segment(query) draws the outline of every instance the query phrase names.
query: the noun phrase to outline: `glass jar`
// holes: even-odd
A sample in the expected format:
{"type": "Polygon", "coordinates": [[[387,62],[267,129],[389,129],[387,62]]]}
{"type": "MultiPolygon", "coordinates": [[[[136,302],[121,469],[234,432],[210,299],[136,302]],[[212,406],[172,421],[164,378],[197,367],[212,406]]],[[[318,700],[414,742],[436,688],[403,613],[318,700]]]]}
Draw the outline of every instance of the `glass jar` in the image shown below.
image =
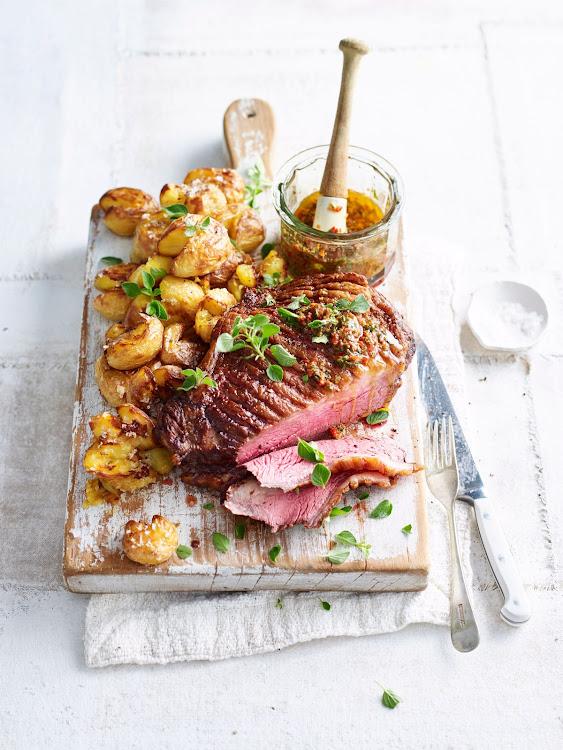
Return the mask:
{"type": "Polygon", "coordinates": [[[318,191],[322,179],[329,147],[325,145],[308,149],[294,156],[283,165],[276,176],[273,189],[274,205],[281,219],[281,241],[280,252],[288,262],[290,275],[294,276],[323,272],[357,272],[367,277],[370,284],[381,284],[393,264],[399,238],[399,219],[403,205],[403,186],[401,177],[392,165],[380,156],[365,149],[351,146],[349,150],[348,173],[348,188],[373,198],[383,213],[382,219],[374,225],[353,233],[339,234],[317,230],[301,222],[293,213],[305,198],[318,191]]]}

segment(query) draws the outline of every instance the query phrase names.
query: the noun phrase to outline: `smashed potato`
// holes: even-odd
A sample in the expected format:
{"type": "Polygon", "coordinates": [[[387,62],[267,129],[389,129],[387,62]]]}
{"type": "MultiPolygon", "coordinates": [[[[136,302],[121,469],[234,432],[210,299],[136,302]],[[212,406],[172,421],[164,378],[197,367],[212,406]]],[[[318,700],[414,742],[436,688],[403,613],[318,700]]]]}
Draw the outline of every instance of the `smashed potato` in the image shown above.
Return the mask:
{"type": "Polygon", "coordinates": [[[148,212],[156,211],[158,207],[153,197],[139,189],[123,187],[109,190],[100,198],[99,204],[105,213],[103,221],[107,228],[120,236],[132,236],[143,215],[148,212]]]}
{"type": "Polygon", "coordinates": [[[214,316],[207,310],[201,307],[196,314],[195,323],[195,329],[197,333],[206,343],[210,342],[212,333],[215,326],[220,319],[220,316],[214,316]]]}
{"type": "Polygon", "coordinates": [[[177,323],[169,326],[165,329],[160,357],[163,364],[180,366],[183,369],[194,369],[200,362],[208,349],[199,339],[195,333],[195,329],[187,329],[186,325],[177,323]]]}
{"type": "Polygon", "coordinates": [[[105,356],[104,354],[97,359],[95,366],[95,376],[101,395],[113,406],[117,406],[126,403],[126,396],[128,384],[131,377],[131,372],[117,370],[110,367],[105,356]]]}
{"type": "Polygon", "coordinates": [[[185,204],[191,214],[198,214],[213,215],[224,208],[227,203],[225,196],[218,186],[211,183],[195,182],[189,185],[178,185],[170,183],[163,186],[160,196],[161,205],[165,207],[178,203],[185,204]]]}
{"type": "Polygon", "coordinates": [[[232,254],[232,246],[226,229],[214,219],[200,215],[192,214],[175,220],[167,229],[158,244],[159,254],[175,257],[171,269],[171,273],[177,276],[185,278],[196,277],[213,272],[232,254]],[[191,228],[196,228],[190,236],[185,235],[191,228]]]}
{"type": "Polygon", "coordinates": [[[197,309],[203,299],[204,293],[200,286],[195,282],[186,278],[179,278],[172,275],[168,275],[160,279],[159,283],[161,294],[160,298],[166,309],[169,316],[186,322],[193,323],[197,309]]]}
{"type": "MultiPolygon", "coordinates": [[[[163,270],[169,274],[173,259],[170,257],[157,254],[148,259],[145,263],[136,267],[129,276],[127,280],[137,284],[142,287],[143,285],[142,271],[150,272],[152,270],[163,270]]],[[[159,286],[159,279],[157,279],[155,285],[159,286]]]]}
{"type": "Polygon", "coordinates": [[[236,269],[236,274],[239,280],[243,286],[247,287],[252,288],[257,286],[257,282],[256,273],[253,265],[247,264],[240,264],[236,269]]]}
{"type": "Polygon", "coordinates": [[[238,303],[236,299],[226,288],[215,288],[206,293],[201,303],[200,307],[205,309],[213,316],[221,316],[229,309],[238,303]]]}
{"type": "Polygon", "coordinates": [[[106,267],[99,271],[95,278],[94,287],[100,291],[109,291],[121,287],[121,284],[129,279],[130,275],[134,272],[137,267],[136,263],[122,263],[106,267]]]}
{"type": "Polygon", "coordinates": [[[225,197],[227,203],[240,203],[244,201],[245,193],[245,183],[243,178],[236,170],[226,168],[222,169],[218,168],[202,168],[189,171],[184,180],[185,184],[193,186],[203,183],[212,184],[218,186],[225,197]]]}
{"type": "Polygon", "coordinates": [[[265,238],[265,229],[262,221],[257,211],[251,207],[243,203],[229,203],[221,210],[214,213],[214,217],[226,227],[230,237],[236,244],[237,249],[243,252],[251,252],[261,245],[265,238]]]}
{"type": "Polygon", "coordinates": [[[85,498],[81,507],[86,508],[101,505],[106,503],[112,506],[116,505],[119,501],[120,497],[120,493],[107,482],[102,483],[101,479],[87,479],[85,489],[85,498]]]}
{"type": "Polygon", "coordinates": [[[143,263],[158,252],[157,245],[163,233],[171,223],[171,219],[165,211],[158,211],[143,215],[135,230],[130,258],[132,263],[143,263]]]}
{"type": "Polygon", "coordinates": [[[105,356],[109,365],[118,370],[129,370],[137,368],[145,364],[155,358],[162,346],[164,328],[162,322],[157,318],[140,313],[142,320],[140,324],[131,328],[117,324],[111,327],[106,333],[105,356]]]}
{"type": "Polygon", "coordinates": [[[157,399],[164,401],[170,397],[184,381],[184,377],[181,373],[181,367],[174,365],[165,365],[161,366],[159,361],[141,368],[134,373],[128,383],[126,395],[127,401],[141,408],[150,409],[157,399]]]}
{"type": "Polygon", "coordinates": [[[102,293],[93,299],[93,305],[97,312],[109,320],[116,321],[123,321],[127,313],[131,300],[121,288],[116,288],[102,293]]]}
{"type": "Polygon", "coordinates": [[[90,419],[90,427],[94,435],[94,442],[88,449],[84,457],[84,467],[87,472],[103,480],[109,481],[113,489],[125,491],[138,489],[156,481],[158,474],[151,466],[147,453],[158,446],[153,436],[154,423],[147,414],[131,404],[117,406],[117,416],[105,411],[90,419]]]}
{"type": "Polygon", "coordinates": [[[131,520],[126,523],[123,539],[123,549],[126,556],[131,560],[143,565],[157,565],[169,559],[174,553],[178,545],[178,533],[175,525],[162,516],[154,514],[151,523],[131,520]]]}

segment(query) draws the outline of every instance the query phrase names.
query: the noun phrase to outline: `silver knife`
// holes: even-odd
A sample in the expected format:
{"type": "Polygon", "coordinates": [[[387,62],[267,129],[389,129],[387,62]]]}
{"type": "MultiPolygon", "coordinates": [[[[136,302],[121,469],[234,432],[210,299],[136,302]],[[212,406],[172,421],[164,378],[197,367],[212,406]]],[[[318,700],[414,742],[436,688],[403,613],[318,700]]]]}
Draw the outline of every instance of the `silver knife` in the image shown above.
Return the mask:
{"type": "Polygon", "coordinates": [[[457,499],[468,503],[474,507],[478,527],[486,554],[497,582],[504,596],[505,601],[500,613],[503,620],[509,625],[518,626],[528,621],[531,616],[531,607],[521,579],[503,532],[497,520],[493,505],[486,495],[483,483],[437,367],[425,343],[417,335],[416,340],[419,382],[427,414],[430,419],[436,419],[443,416],[451,416],[453,421],[460,487],[457,499]]]}

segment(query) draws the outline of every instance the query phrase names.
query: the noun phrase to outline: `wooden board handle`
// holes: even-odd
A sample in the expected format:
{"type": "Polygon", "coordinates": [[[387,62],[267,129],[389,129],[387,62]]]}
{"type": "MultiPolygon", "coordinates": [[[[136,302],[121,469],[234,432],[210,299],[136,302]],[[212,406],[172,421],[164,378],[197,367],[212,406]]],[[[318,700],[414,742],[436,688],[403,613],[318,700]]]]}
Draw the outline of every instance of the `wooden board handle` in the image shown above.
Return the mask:
{"type": "Polygon", "coordinates": [[[266,101],[259,99],[240,99],[231,103],[224,114],[224,131],[225,139],[232,165],[236,169],[243,170],[254,165],[257,157],[261,158],[264,164],[267,177],[272,180],[273,174],[273,153],[275,137],[275,116],[272,108],[266,101]]]}
{"type": "Polygon", "coordinates": [[[360,61],[363,56],[369,52],[368,44],[356,39],[344,39],[339,43],[339,48],[343,53],[343,63],[341,85],[336,115],[326,164],[320,189],[321,195],[333,197],[347,198],[347,166],[352,106],[355,83],[360,61]]]}

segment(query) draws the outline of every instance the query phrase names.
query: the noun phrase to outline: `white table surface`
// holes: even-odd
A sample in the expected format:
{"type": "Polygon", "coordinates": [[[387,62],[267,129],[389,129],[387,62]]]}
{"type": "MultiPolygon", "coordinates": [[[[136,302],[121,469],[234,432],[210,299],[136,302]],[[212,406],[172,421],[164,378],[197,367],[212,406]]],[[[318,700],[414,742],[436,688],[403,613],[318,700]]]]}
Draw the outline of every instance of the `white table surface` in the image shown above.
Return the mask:
{"type": "Polygon", "coordinates": [[[561,575],[563,512],[560,487],[563,362],[561,236],[563,9],[557,2],[366,2],[252,3],[110,0],[91,2],[4,2],[1,8],[3,133],[0,335],[2,493],[0,497],[0,747],[5,748],[310,748],[555,748],[563,742],[561,575]],[[424,335],[424,318],[445,309],[459,322],[471,422],[466,427],[534,605],[533,621],[512,630],[499,619],[500,595],[476,537],[473,544],[474,603],[482,634],[481,646],[470,655],[454,652],[446,629],[418,625],[388,636],[313,642],[266,655],[222,662],[86,670],[81,652],[86,598],[66,592],[61,583],[61,551],[77,349],[81,315],[83,264],[90,207],[107,188],[125,184],[157,194],[164,181],[180,181],[188,168],[224,164],[221,117],[229,101],[246,95],[271,101],[278,117],[278,164],[294,152],[329,139],[340,65],[339,38],[355,34],[373,43],[373,53],[363,62],[352,141],[386,155],[402,171],[407,187],[406,229],[419,327],[424,335]],[[547,297],[552,322],[540,344],[530,354],[499,355],[483,352],[464,324],[468,293],[483,280],[501,277],[530,279],[547,297]],[[451,300],[438,300],[416,284],[416,271],[429,263],[451,277],[451,300]],[[382,707],[376,679],[400,693],[405,701],[393,712],[382,707]]]}

